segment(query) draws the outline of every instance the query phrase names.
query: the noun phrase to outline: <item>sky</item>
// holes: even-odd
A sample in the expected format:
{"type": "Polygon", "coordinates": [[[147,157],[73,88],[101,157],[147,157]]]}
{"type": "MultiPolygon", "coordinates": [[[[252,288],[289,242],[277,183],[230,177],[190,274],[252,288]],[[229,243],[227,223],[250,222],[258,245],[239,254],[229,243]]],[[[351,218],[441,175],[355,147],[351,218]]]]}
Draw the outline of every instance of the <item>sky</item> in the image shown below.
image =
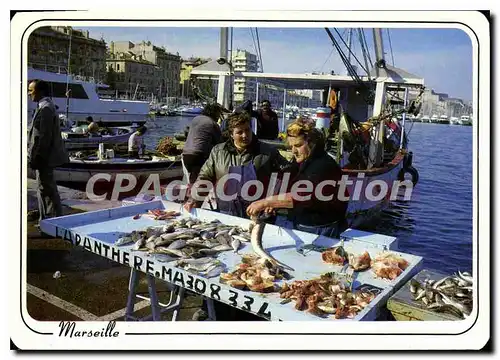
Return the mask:
{"type": "MultiPolygon", "coordinates": [[[[382,30],[386,62],[397,67],[424,78],[426,86],[443,93],[468,101],[472,100],[472,44],[468,35],[460,29],[427,29],[391,28],[382,30]]],[[[265,72],[291,73],[303,73],[315,71],[329,72],[333,70],[338,74],[345,74],[345,69],[324,28],[269,28],[258,28],[263,67],[265,72]]],[[[88,30],[92,38],[103,38],[109,45],[110,41],[126,41],[137,42],[148,40],[158,46],[165,46],[168,52],[178,53],[184,58],[192,56],[217,58],[219,53],[219,28],[179,27],[79,27],[79,29],[88,30]]],[[[256,53],[251,31],[248,27],[233,27],[233,49],[243,49],[256,53]]],[[[371,29],[364,29],[372,61],[374,61],[373,38],[371,29]]],[[[353,51],[364,67],[359,40],[356,34],[353,38],[353,51]]],[[[341,34],[347,42],[347,29],[330,29],[338,41],[341,34]]]]}

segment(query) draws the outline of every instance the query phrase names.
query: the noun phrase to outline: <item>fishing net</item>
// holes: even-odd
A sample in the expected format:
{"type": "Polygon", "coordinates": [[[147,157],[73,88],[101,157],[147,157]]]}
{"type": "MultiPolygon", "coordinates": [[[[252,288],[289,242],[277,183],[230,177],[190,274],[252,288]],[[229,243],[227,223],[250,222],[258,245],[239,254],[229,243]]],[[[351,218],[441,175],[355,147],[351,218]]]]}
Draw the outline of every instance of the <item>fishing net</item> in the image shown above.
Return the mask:
{"type": "Polygon", "coordinates": [[[174,139],[168,136],[164,136],[159,142],[156,149],[157,152],[163,155],[169,156],[173,156],[178,155],[182,153],[182,150],[178,149],[177,146],[177,142],[174,141],[174,139]]]}

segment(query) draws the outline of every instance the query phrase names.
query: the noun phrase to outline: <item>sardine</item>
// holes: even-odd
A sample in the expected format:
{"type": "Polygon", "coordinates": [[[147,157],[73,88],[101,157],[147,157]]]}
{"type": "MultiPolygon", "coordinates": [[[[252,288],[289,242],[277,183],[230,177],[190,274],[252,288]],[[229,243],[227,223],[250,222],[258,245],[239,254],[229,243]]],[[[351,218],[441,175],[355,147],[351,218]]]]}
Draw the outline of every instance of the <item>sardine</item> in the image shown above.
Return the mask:
{"type": "Polygon", "coordinates": [[[195,264],[189,264],[182,266],[187,270],[192,269],[197,271],[200,272],[208,271],[214,267],[221,264],[220,263],[218,260],[216,260],[212,259],[212,261],[207,263],[195,264]]]}
{"type": "Polygon", "coordinates": [[[465,306],[458,302],[453,300],[442,293],[440,293],[442,297],[443,302],[448,305],[450,305],[454,307],[463,313],[467,313],[468,316],[470,314],[466,312],[469,310],[465,307],[465,306]]]}
{"type": "Polygon", "coordinates": [[[234,238],[233,239],[231,243],[231,245],[235,253],[237,253],[239,248],[241,244],[241,243],[238,239],[234,238]]]}
{"type": "Polygon", "coordinates": [[[252,225],[253,223],[251,234],[251,242],[254,252],[260,257],[266,259],[270,261],[274,264],[276,264],[284,268],[293,271],[295,270],[289,266],[285,264],[280,262],[267,253],[263,248],[262,243],[262,238],[265,226],[265,223],[257,218],[252,218],[252,225]]]}
{"type": "Polygon", "coordinates": [[[228,233],[228,235],[233,236],[233,235],[237,235],[239,232],[239,228],[237,227],[235,227],[231,229],[228,233]]]}
{"type": "Polygon", "coordinates": [[[471,276],[465,275],[459,271],[458,272],[458,277],[463,280],[469,282],[471,285],[473,282],[473,278],[471,276]]]}
{"type": "Polygon", "coordinates": [[[186,240],[180,239],[181,240],[176,240],[170,244],[167,248],[171,250],[174,249],[180,249],[185,247],[187,243],[186,240]]]}
{"type": "Polygon", "coordinates": [[[426,293],[425,289],[421,289],[416,293],[416,297],[414,299],[415,301],[419,301],[421,299],[425,297],[426,293]]]}

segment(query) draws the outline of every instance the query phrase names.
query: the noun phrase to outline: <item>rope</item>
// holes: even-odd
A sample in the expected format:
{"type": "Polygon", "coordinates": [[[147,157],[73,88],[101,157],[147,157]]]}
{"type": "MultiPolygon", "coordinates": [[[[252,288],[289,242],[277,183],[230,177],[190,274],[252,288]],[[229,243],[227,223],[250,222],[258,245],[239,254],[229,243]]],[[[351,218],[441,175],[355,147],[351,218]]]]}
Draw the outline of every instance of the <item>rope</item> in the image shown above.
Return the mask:
{"type": "MultiPolygon", "coordinates": [[[[368,73],[368,70],[363,67],[363,66],[356,56],[349,47],[346,43],[342,37],[341,36],[341,40],[348,50],[349,52],[353,57],[356,61],[361,67],[366,72],[368,73]]],[[[340,38],[340,34],[336,28],[334,28],[335,31],[338,35],[340,38]]]]}
{"type": "Polygon", "coordinates": [[[390,48],[391,54],[392,64],[394,67],[394,58],[393,54],[392,45],[389,29],[387,27],[386,31],[387,30],[388,37],[390,48]]]}
{"type": "Polygon", "coordinates": [[[263,64],[262,59],[261,53],[260,42],[258,32],[258,28],[255,28],[256,35],[258,48],[258,54],[260,62],[260,67],[262,72],[264,72],[263,64]]]}
{"type": "MultiPolygon", "coordinates": [[[[340,46],[328,28],[325,29],[333,44],[337,50],[340,56],[350,75],[355,81],[359,85],[363,88],[372,96],[374,91],[368,87],[360,78],[357,74],[352,65],[350,64],[340,46]]],[[[371,103],[371,99],[363,94],[363,99],[367,104],[371,103]]]]}
{"type": "Polygon", "coordinates": [[[360,29],[362,36],[364,45],[367,51],[367,54],[370,65],[370,68],[373,68],[373,63],[370,56],[370,52],[368,50],[368,46],[365,35],[364,30],[365,29],[360,29]]]}

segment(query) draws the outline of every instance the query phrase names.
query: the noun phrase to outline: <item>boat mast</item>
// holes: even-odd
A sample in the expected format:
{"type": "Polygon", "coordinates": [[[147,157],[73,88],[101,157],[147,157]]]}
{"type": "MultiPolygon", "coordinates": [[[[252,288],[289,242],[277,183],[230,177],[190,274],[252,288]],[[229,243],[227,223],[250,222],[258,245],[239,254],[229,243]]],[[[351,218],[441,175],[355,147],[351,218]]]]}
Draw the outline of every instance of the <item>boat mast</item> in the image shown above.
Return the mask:
{"type": "Polygon", "coordinates": [[[375,63],[376,79],[377,84],[376,87],[375,98],[373,108],[373,117],[376,117],[380,115],[385,99],[385,84],[384,79],[380,80],[380,69],[386,67],[384,56],[383,44],[382,37],[382,33],[380,28],[374,28],[373,33],[375,52],[376,59],[375,63]]]}
{"type": "MultiPolygon", "coordinates": [[[[228,89],[232,76],[230,75],[219,75],[218,87],[217,102],[227,109],[229,108],[229,93],[228,89]]],[[[229,41],[228,32],[229,28],[225,27],[220,27],[220,53],[219,55],[220,59],[224,59],[230,66],[232,71],[231,59],[228,59],[228,39],[229,41]]]]}
{"type": "Polygon", "coordinates": [[[68,124],[69,122],[69,108],[70,96],[71,92],[69,89],[69,78],[70,74],[71,48],[72,32],[72,28],[70,27],[69,45],[68,50],[68,65],[67,69],[66,90],[66,120],[68,124]]]}

